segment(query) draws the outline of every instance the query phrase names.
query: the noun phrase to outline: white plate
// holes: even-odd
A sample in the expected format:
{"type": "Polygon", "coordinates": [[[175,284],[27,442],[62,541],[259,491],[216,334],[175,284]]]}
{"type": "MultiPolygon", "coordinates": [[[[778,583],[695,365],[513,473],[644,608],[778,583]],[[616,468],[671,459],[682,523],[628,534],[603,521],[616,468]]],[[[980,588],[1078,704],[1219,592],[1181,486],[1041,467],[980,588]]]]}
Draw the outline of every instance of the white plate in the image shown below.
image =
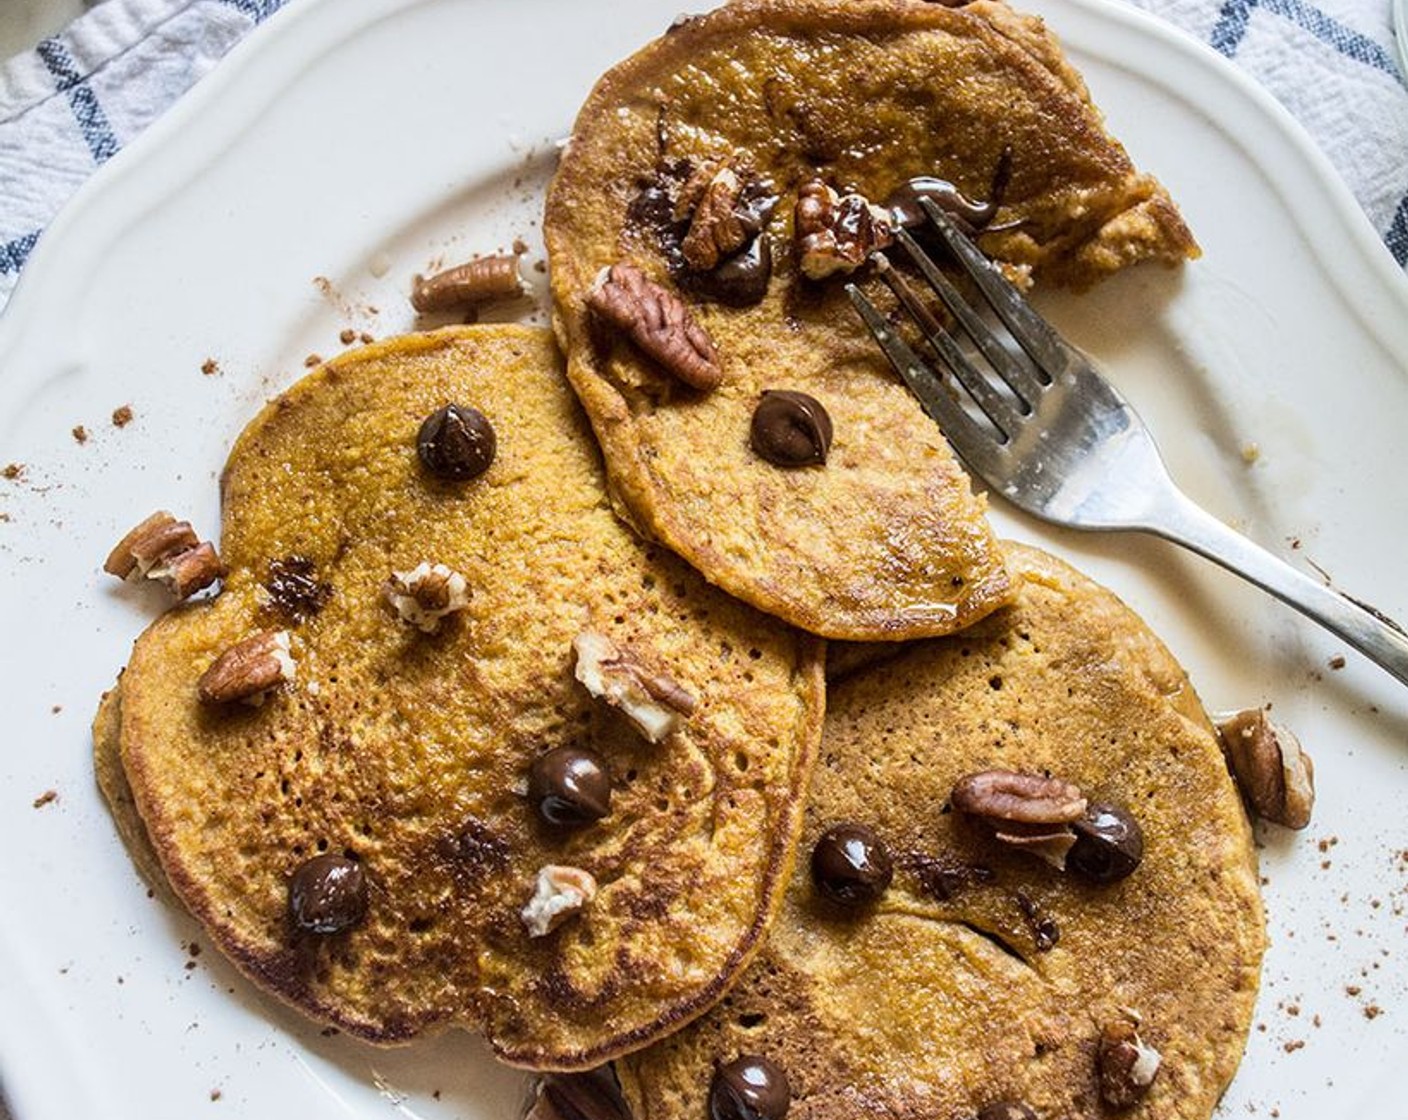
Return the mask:
{"type": "MultiPolygon", "coordinates": [[[[153,507],[177,509],[208,530],[217,524],[216,476],[232,439],[263,399],[300,374],[305,354],[336,352],[344,326],[384,335],[409,326],[408,278],[431,262],[537,238],[542,181],[592,79],[672,20],[678,0],[586,4],[565,0],[304,0],[272,19],[174,111],[106,168],[45,235],[0,326],[0,462],[25,464],[21,479],[0,482],[0,635],[5,733],[0,755],[0,1072],[20,1120],[211,1115],[511,1117],[522,1083],[462,1034],[387,1053],[321,1034],[257,993],[210,950],[189,970],[186,944],[205,940],[189,920],[148,897],[115,836],[91,779],[87,721],[156,606],[98,573],[110,542],[153,507]],[[108,416],[127,403],[136,417],[119,431],[108,416]]],[[[1262,541],[1399,617],[1408,617],[1408,494],[1398,453],[1408,400],[1408,286],[1343,187],[1286,115],[1213,54],[1134,11],[1093,0],[1040,0],[1119,136],[1173,190],[1207,252],[1182,275],[1139,270],[1082,299],[1049,301],[1061,325],[1105,360],[1158,432],[1175,472],[1197,498],[1262,541]]],[[[1049,544],[1116,588],[1169,639],[1214,709],[1272,700],[1320,762],[1317,819],[1306,835],[1262,834],[1272,945],[1248,1055],[1221,1113],[1340,1120],[1405,1116],[1389,1058],[1408,1052],[1408,946],[1403,935],[1408,898],[1408,693],[1351,654],[1342,671],[1328,667],[1339,645],[1225,574],[1153,540],[1056,534],[999,511],[1003,530],[1049,544]]]]}

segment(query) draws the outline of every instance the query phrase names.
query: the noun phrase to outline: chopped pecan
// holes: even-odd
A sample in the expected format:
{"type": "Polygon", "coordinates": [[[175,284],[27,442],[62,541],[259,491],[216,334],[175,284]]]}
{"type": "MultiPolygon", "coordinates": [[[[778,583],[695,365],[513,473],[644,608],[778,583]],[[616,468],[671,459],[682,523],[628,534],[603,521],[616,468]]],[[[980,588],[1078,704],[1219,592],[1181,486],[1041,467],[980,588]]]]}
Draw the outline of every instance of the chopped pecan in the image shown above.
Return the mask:
{"type": "Polygon", "coordinates": [[[851,272],[865,263],[871,254],[894,243],[894,232],[889,212],[856,193],[841,196],[820,179],[813,179],[800,185],[794,215],[794,227],[801,270],[809,279],[818,280],[838,272],[851,272]]]}
{"type": "Polygon", "coordinates": [[[517,255],[484,256],[438,272],[427,278],[418,274],[414,278],[411,302],[415,311],[421,314],[456,310],[498,300],[514,299],[522,296],[525,290],[517,255]]]}
{"type": "Polygon", "coordinates": [[[213,545],[208,542],[202,542],[194,547],[165,558],[146,572],[147,578],[164,582],[176,597],[182,600],[212,584],[224,574],[224,568],[213,545]]]}
{"type": "Polygon", "coordinates": [[[122,579],[152,579],[164,583],[178,598],[183,599],[212,584],[224,574],[224,569],[213,546],[208,542],[201,542],[189,522],[179,521],[167,511],[158,511],[130,530],[117,544],[104,562],[104,570],[122,579]]]}
{"type": "Polygon", "coordinates": [[[402,620],[426,633],[433,633],[439,629],[442,619],[467,607],[471,597],[466,577],[443,564],[424,561],[408,572],[394,572],[385,586],[385,596],[402,620]]]}
{"type": "Polygon", "coordinates": [[[1303,829],[1310,823],[1314,802],[1314,769],[1312,760],[1289,729],[1270,721],[1262,708],[1240,712],[1219,722],[1218,729],[1226,758],[1238,786],[1257,816],[1293,829],[1303,829]]]}
{"type": "MultiPolygon", "coordinates": [[[[731,167],[723,166],[716,169],[698,193],[697,201],[693,204],[689,228],[681,243],[682,256],[691,268],[702,271],[710,270],[743,247],[756,230],[750,230],[744,220],[745,216],[737,208],[743,185],[738,175],[731,167]]],[[[694,182],[693,176],[681,193],[681,203],[694,182]]]]}
{"type": "Polygon", "coordinates": [[[290,637],[288,631],[260,631],[228,649],[215,660],[200,678],[197,688],[199,700],[208,704],[221,704],[241,700],[258,706],[269,689],[294,678],[294,662],[290,649],[290,637]]]}
{"type": "Polygon", "coordinates": [[[716,350],[707,332],[697,324],[679,297],[650,280],[635,266],[621,261],[607,269],[587,297],[588,308],[601,320],[624,333],[641,352],[683,382],[697,389],[708,390],[717,386],[723,377],[716,350]]]}
{"type": "Polygon", "coordinates": [[[538,871],[534,893],[522,910],[521,916],[530,936],[535,938],[545,936],[592,901],[597,891],[596,881],[590,873],[574,867],[562,865],[546,865],[538,871]]]}
{"type": "Polygon", "coordinates": [[[648,671],[630,654],[620,649],[606,636],[588,629],[577,635],[573,643],[577,655],[575,675],[591,694],[620,709],[652,743],[659,743],[696,709],[696,699],[677,682],[667,675],[648,671]]]}
{"type": "Polygon", "coordinates": [[[1065,870],[1065,857],[1077,839],[1071,824],[1084,814],[1087,803],[1077,786],[1059,779],[1005,770],[990,770],[964,776],[953,788],[950,801],[955,809],[980,819],[992,827],[997,838],[1008,845],[1030,851],[1059,870],[1065,870]]]}
{"type": "Polygon", "coordinates": [[[1161,1056],[1156,1049],[1144,1043],[1139,1036],[1136,1022],[1128,1017],[1102,1027],[1097,1052],[1097,1070],[1101,1096],[1107,1105],[1117,1109],[1130,1108],[1141,1100],[1149,1090],[1161,1065],[1161,1056]]]}

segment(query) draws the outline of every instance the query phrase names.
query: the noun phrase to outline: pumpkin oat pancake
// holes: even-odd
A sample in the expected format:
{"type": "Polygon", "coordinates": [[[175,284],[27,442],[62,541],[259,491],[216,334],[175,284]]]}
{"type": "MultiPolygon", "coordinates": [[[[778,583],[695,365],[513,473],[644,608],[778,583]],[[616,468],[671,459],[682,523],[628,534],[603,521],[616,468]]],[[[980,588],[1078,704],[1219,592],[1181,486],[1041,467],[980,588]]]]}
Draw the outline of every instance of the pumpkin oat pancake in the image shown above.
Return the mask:
{"type": "Polygon", "coordinates": [[[750,1057],[756,1083],[789,1082],[791,1119],[1082,1120],[1124,1115],[1144,1120],[1206,1120],[1237,1067],[1253,1011],[1265,938],[1251,835],[1217,740],[1184,674],[1161,643],[1112,594],[1042,552],[1010,544],[1008,558],[1024,580],[1016,602],[960,635],[923,644],[833,686],[796,874],[763,953],[720,1005],[684,1031],[616,1064],[636,1120],[693,1120],[706,1114],[712,1086],[750,1057]],[[1035,789],[1072,782],[1088,802],[1063,872],[996,835],[998,829],[974,813],[975,772],[1016,771],[1035,789]],[[861,845],[844,854],[822,838],[842,822],[861,826],[861,845]],[[1131,817],[1142,831],[1142,860],[1133,843],[1110,822],[1131,817]],[[881,847],[894,876],[886,889],[881,847]]]}
{"type": "Polygon", "coordinates": [[[1141,259],[1173,263],[1197,254],[1196,246],[1166,192],[1107,135],[1082,83],[1040,21],[985,0],[957,8],[914,0],[743,0],[686,20],[602,77],[581,111],[547,200],[545,223],[559,338],[568,355],[568,373],[604,449],[613,494],[637,526],[690,561],[713,582],[765,610],[826,637],[881,641],[938,635],[962,628],[1006,601],[1012,591],[983,509],[944,440],[889,368],[843,295],[842,282],[889,233],[896,206],[913,218],[915,189],[951,207],[1013,275],[1080,287],[1141,259]],[[812,403],[768,397],[767,416],[756,417],[768,389],[806,394],[812,403]]]}
{"type": "Polygon", "coordinates": [[[236,443],[223,479],[225,586],[216,599],[174,609],[146,630],[95,724],[99,772],[124,831],[140,849],[142,824],[177,895],[249,978],[304,1011],[372,1042],[394,1043],[446,1024],[481,1030],[505,1061],[544,1068],[580,1068],[643,1044],[701,1013],[752,956],[789,873],[822,712],[821,644],[719,593],[664,549],[643,546],[612,516],[596,451],[546,329],[457,328],[372,345],[330,361],[265,408],[236,443]],[[443,478],[468,465],[477,478],[443,478]]]}

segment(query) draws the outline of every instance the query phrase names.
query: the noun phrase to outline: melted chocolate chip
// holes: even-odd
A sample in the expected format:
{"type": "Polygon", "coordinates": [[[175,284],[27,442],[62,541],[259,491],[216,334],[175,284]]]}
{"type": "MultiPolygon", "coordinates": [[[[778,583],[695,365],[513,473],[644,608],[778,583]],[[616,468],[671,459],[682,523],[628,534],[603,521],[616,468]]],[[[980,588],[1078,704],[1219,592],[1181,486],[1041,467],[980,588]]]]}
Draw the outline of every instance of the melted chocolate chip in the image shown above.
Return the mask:
{"type": "Polygon", "coordinates": [[[1123,808],[1112,804],[1090,803],[1083,818],[1071,823],[1077,838],[1066,858],[1067,867],[1095,883],[1106,884],[1121,880],[1132,874],[1142,861],[1143,849],[1142,831],[1137,821],[1123,808]]]}
{"type": "Polygon", "coordinates": [[[456,867],[478,874],[500,869],[508,864],[509,844],[483,821],[471,816],[466,819],[458,832],[442,838],[437,845],[441,855],[452,861],[456,867]]]}
{"type": "Polygon", "coordinates": [[[326,603],[332,594],[331,584],[316,579],[316,568],[312,560],[297,555],[271,561],[268,569],[269,573],[264,585],[270,596],[270,605],[290,622],[301,622],[316,615],[326,603]]]}
{"type": "Polygon", "coordinates": [[[710,1091],[709,1104],[711,1120],[779,1120],[786,1115],[791,1103],[790,1087],[785,1072],[768,1059],[753,1055],[745,1055],[717,1068],[710,1091]]]}
{"type": "Polygon", "coordinates": [[[991,868],[980,865],[968,863],[954,856],[942,853],[934,855],[912,851],[901,854],[896,861],[900,867],[914,875],[923,891],[938,901],[948,901],[962,890],[970,886],[990,884],[996,881],[997,875],[991,868]]]}
{"type": "Polygon", "coordinates": [[[417,439],[417,454],[427,470],[440,477],[458,481],[473,479],[484,473],[493,462],[496,451],[496,437],[493,427],[483,413],[471,407],[449,404],[427,417],[420,427],[417,439]]]}
{"type": "Polygon", "coordinates": [[[357,924],[364,916],[368,901],[366,877],[359,862],[342,856],[325,854],[307,860],[296,869],[290,879],[288,901],[289,913],[295,927],[301,931],[322,934],[339,933],[357,924]]]}
{"type": "Polygon", "coordinates": [[[983,229],[991,223],[1001,205],[1011,173],[1012,150],[1007,146],[1002,152],[995,170],[987,201],[976,202],[967,198],[953,183],[937,177],[923,176],[910,179],[895,189],[886,200],[885,206],[896,224],[908,228],[922,226],[929,219],[920,204],[922,198],[929,198],[967,232],[972,233],[983,229]]]}
{"type": "Polygon", "coordinates": [[[592,823],[609,815],[612,787],[612,780],[604,760],[593,751],[571,746],[562,746],[551,750],[535,759],[529,774],[529,798],[535,803],[542,818],[551,824],[563,827],[578,827],[592,823]]]}
{"type": "Polygon", "coordinates": [[[890,885],[893,870],[891,859],[884,843],[873,830],[863,825],[848,822],[832,826],[818,840],[813,850],[811,861],[812,878],[817,889],[826,897],[840,904],[853,907],[866,905],[878,899],[890,885]]]}
{"type": "Polygon", "coordinates": [[[535,1094],[523,1120],[631,1120],[630,1110],[621,1094],[617,1077],[608,1065],[582,1073],[547,1075],[537,1082],[535,1094]]]}
{"type": "Polygon", "coordinates": [[[805,393],[785,390],[766,390],[756,407],[751,421],[750,445],[759,456],[776,465],[790,467],[824,464],[834,434],[831,418],[819,401],[805,393]]]}
{"type": "Polygon", "coordinates": [[[998,1101],[984,1107],[977,1113],[977,1120],[1038,1120],[1036,1113],[1025,1102],[1015,1101],[998,1101]]]}
{"type": "Polygon", "coordinates": [[[707,272],[689,271],[680,275],[681,282],[691,293],[724,305],[735,307],[751,306],[761,301],[767,292],[772,272],[772,253],[770,239],[766,233],[758,233],[737,253],[707,272]]]}

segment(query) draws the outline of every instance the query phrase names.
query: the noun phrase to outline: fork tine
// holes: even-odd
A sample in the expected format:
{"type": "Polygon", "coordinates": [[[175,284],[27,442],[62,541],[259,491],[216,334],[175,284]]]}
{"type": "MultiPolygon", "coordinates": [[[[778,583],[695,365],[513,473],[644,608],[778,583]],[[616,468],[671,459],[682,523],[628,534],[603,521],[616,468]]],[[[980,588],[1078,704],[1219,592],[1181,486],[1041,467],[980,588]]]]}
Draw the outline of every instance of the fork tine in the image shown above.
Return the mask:
{"type": "Polygon", "coordinates": [[[1002,472],[1004,465],[1005,447],[972,418],[872,303],[854,283],[847,283],[845,290],[892,366],[919,400],[925,411],[948,437],[951,443],[979,476],[1002,472]]]}
{"type": "Polygon", "coordinates": [[[974,366],[957,344],[882,253],[872,255],[879,275],[917,322],[925,336],[948,368],[970,394],[982,412],[1007,439],[1013,437],[1019,421],[1010,401],[998,393],[986,376],[974,366]]]}
{"type": "Polygon", "coordinates": [[[1052,378],[1065,371],[1075,356],[1071,347],[1042,316],[1038,314],[1021,294],[932,199],[923,198],[920,204],[949,249],[981,291],[1012,336],[1046,375],[1052,378]]]}
{"type": "Polygon", "coordinates": [[[979,316],[907,230],[899,229],[897,235],[900,244],[987,360],[1017,396],[1028,414],[1034,408],[1042,389],[1040,374],[1002,346],[990,328],[979,316]]]}

